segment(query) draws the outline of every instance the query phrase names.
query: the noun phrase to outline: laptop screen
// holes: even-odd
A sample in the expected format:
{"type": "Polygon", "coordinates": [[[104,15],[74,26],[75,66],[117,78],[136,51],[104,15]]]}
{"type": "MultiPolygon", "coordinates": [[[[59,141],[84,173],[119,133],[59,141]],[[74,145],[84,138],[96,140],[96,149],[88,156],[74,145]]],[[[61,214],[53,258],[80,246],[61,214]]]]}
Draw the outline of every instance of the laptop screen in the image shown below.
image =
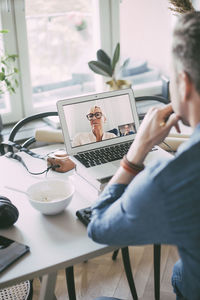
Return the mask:
{"type": "Polygon", "coordinates": [[[74,150],[86,145],[94,146],[94,144],[106,142],[109,143],[117,143],[122,141],[122,139],[127,140],[127,137],[135,134],[139,125],[138,118],[134,104],[130,92],[115,91],[113,92],[107,92],[87,97],[74,98],[74,101],[62,100],[58,102],[58,110],[64,135],[67,133],[67,138],[70,148],[74,150]]]}

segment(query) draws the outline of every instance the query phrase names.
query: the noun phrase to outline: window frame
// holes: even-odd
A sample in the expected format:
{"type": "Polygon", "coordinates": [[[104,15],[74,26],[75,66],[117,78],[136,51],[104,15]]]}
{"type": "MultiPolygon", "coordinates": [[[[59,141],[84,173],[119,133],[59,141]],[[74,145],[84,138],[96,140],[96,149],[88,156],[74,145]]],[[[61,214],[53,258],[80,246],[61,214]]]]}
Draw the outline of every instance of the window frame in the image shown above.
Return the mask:
{"type": "MultiPolygon", "coordinates": [[[[32,90],[30,70],[27,34],[27,30],[25,16],[25,0],[1,0],[1,12],[2,28],[9,29],[9,37],[5,35],[5,48],[8,53],[14,53],[18,55],[17,66],[19,70],[19,88],[17,88],[15,94],[9,95],[10,103],[10,111],[2,112],[3,124],[15,122],[24,117],[40,112],[50,110],[56,110],[55,105],[42,106],[34,107],[32,99],[32,90]]],[[[95,25],[94,27],[95,33],[94,37],[96,38],[95,43],[95,49],[102,48],[110,55],[119,39],[119,8],[120,0],[93,0],[93,5],[95,25]]],[[[97,87],[97,91],[103,89],[104,81],[102,77],[97,75],[95,78],[95,83],[97,87]]]]}
{"type": "MultiPolygon", "coordinates": [[[[5,52],[12,54],[18,54],[17,48],[15,20],[13,5],[14,2],[10,0],[1,0],[0,5],[1,12],[0,17],[1,29],[6,29],[10,32],[7,34],[3,35],[3,39],[5,52]]],[[[1,110],[1,115],[3,123],[4,124],[9,123],[13,123],[17,121],[23,117],[23,102],[19,99],[22,99],[21,90],[20,88],[16,88],[16,93],[8,95],[7,92],[4,96],[9,103],[8,108],[7,108],[2,112],[1,110]]],[[[20,69],[19,62],[17,59],[16,66],[19,70],[20,69]]],[[[21,84],[20,81],[21,79],[19,75],[19,84],[21,84]]]]}

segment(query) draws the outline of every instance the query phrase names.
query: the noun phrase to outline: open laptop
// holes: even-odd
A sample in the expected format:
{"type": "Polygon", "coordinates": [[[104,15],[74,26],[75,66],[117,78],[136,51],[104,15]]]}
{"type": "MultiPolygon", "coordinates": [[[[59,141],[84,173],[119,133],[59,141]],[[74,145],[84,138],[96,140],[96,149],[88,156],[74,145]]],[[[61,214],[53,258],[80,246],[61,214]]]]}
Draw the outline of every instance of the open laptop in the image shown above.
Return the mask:
{"type": "MultiPolygon", "coordinates": [[[[98,188],[99,188],[101,184],[113,176],[119,166],[121,158],[126,154],[136,134],[139,127],[139,118],[137,113],[134,95],[132,89],[123,89],[125,90],[120,90],[89,95],[57,101],[57,107],[64,138],[67,153],[71,156],[71,158],[76,164],[76,169],[77,173],[98,188]],[[87,116],[90,112],[91,108],[97,106],[102,112],[104,119],[103,127],[104,131],[104,140],[97,142],[91,128],[91,123],[87,116]]],[[[159,148],[163,155],[164,151],[159,148]]],[[[94,114],[92,118],[96,118],[94,114]]],[[[156,147],[157,152],[159,152],[156,147]]]]}

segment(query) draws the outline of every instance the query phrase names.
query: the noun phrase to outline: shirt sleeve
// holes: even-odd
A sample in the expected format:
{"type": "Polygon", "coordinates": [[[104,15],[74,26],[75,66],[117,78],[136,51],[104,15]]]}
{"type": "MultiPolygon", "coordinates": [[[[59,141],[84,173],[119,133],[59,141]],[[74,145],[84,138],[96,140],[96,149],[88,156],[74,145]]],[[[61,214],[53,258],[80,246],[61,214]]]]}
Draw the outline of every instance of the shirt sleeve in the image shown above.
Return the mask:
{"type": "Polygon", "coordinates": [[[168,222],[166,217],[164,201],[166,195],[163,195],[159,187],[159,177],[153,175],[153,170],[146,168],[145,170],[136,176],[128,186],[116,184],[108,186],[100,196],[97,202],[93,207],[92,219],[88,226],[88,235],[95,241],[99,243],[113,245],[140,245],[158,243],[173,243],[168,222]]]}

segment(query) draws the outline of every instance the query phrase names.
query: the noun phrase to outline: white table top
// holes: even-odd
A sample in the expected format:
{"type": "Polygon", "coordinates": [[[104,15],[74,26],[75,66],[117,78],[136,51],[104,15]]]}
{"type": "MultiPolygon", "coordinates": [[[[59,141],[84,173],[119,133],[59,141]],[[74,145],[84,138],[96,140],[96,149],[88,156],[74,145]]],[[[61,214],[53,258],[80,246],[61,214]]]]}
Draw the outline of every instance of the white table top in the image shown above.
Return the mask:
{"type": "MultiPolygon", "coordinates": [[[[33,208],[30,204],[28,198],[25,194],[7,189],[5,186],[11,186],[25,191],[29,185],[37,181],[45,178],[45,175],[35,176],[30,175],[22,165],[18,161],[4,157],[0,157],[0,194],[9,198],[19,211],[19,218],[13,226],[7,229],[1,229],[0,234],[7,237],[28,245],[30,248],[30,252],[21,258],[0,274],[0,289],[20,282],[24,280],[44,275],[86,260],[111,251],[118,248],[97,244],[88,238],[86,228],[75,216],[76,210],[90,205],[97,198],[97,193],[94,188],[85,182],[80,181],[77,175],[70,173],[59,173],[50,171],[47,177],[53,177],[58,176],[62,178],[71,177],[75,184],[76,191],[71,203],[61,214],[53,216],[45,216],[33,208]]],[[[39,172],[46,168],[46,162],[29,156],[25,154],[27,163],[31,171],[39,172]]],[[[52,150],[60,148],[60,145],[54,145],[35,150],[40,153],[47,153],[52,150]]]]}

